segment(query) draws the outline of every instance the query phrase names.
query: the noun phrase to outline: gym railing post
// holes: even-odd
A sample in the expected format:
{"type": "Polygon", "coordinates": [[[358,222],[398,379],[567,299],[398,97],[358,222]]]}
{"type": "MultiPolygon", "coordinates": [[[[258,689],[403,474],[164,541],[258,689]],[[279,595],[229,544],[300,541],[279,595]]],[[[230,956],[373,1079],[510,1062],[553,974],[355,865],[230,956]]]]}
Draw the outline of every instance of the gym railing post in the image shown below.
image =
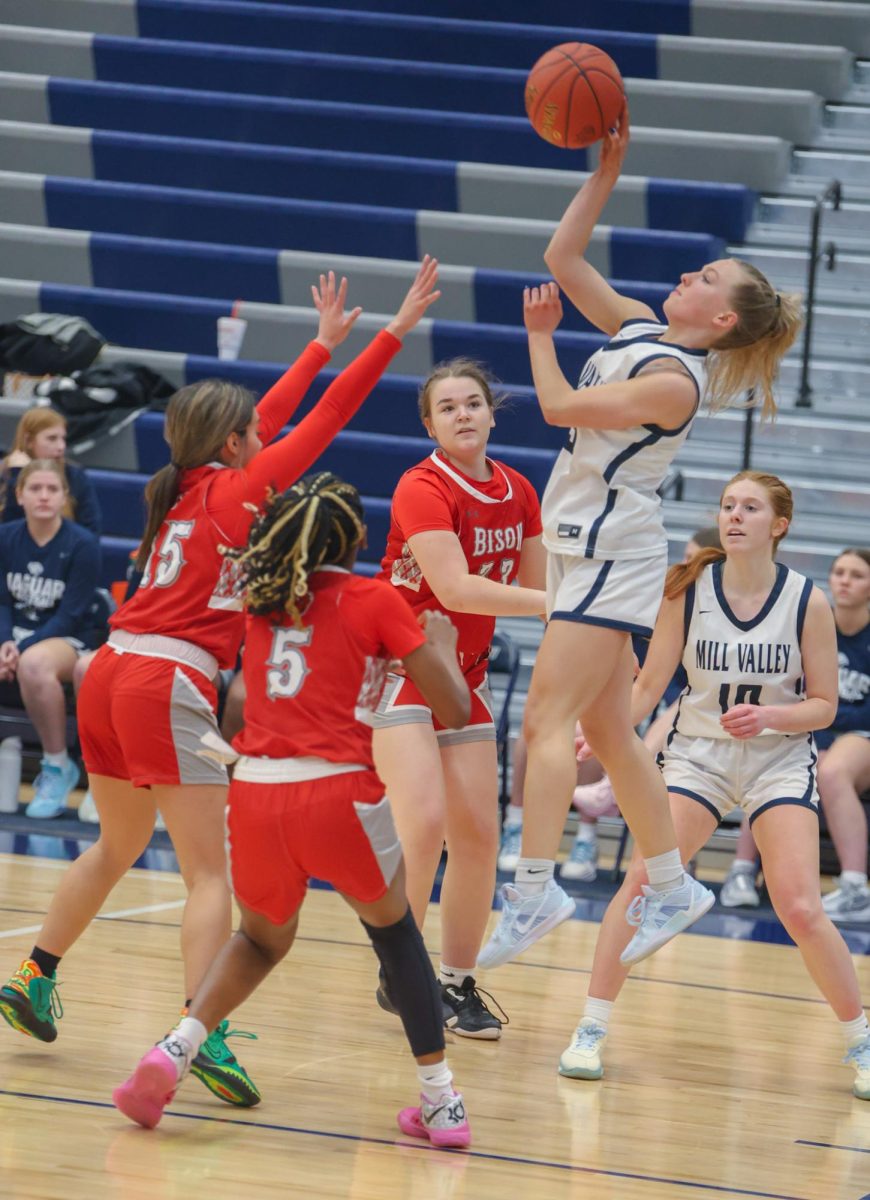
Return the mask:
{"type": "Polygon", "coordinates": [[[819,248],[822,215],[825,203],[830,201],[834,211],[839,210],[842,198],[842,183],[838,180],[833,180],[815,202],[812,217],[805,308],[806,312],[802,352],[801,373],[795,407],[812,407],[812,388],[809,381],[809,369],[815,296],[817,266],[820,257],[824,258],[828,270],[834,270],[836,263],[836,245],[830,241],[820,255],[819,248]]]}

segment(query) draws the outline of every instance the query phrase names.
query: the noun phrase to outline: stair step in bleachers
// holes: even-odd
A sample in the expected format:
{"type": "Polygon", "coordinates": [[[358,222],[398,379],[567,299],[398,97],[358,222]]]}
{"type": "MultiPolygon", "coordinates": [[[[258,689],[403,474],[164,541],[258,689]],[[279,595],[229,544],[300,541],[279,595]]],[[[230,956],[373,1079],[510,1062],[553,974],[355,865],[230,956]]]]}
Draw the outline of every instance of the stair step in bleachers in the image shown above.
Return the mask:
{"type": "MultiPolygon", "coordinates": [[[[269,146],[255,146],[217,140],[122,133],[0,120],[0,170],[116,182],[158,185],[287,198],[383,204],[386,197],[392,206],[519,217],[556,221],[588,174],[577,171],[542,169],[533,172],[505,165],[269,146]]],[[[643,228],[706,233],[733,240],[743,239],[752,217],[755,194],[746,186],[622,175],[607,206],[608,223],[643,228]]]]}
{"type": "MultiPolygon", "coordinates": [[[[0,105],[7,119],[140,133],[168,134],[207,138],[217,134],[226,141],[411,156],[424,147],[428,158],[562,168],[564,152],[538,138],[524,116],[509,117],[398,106],[276,99],[217,91],[94,82],[0,71],[0,105]]],[[[738,182],[761,190],[776,187],[788,172],[790,146],[783,138],[739,132],[725,133],[649,128],[638,122],[633,130],[626,171],[650,175],[653,162],[657,173],[676,178],[738,182]]],[[[573,151],[576,166],[581,169],[596,161],[596,151],[573,151]]]]}
{"type": "MultiPolygon", "coordinates": [[[[436,109],[518,117],[523,115],[524,70],[413,61],[402,62],[378,57],[235,48],[233,55],[233,91],[270,97],[436,109]]],[[[47,40],[42,30],[0,25],[0,70],[114,83],[216,90],[227,68],[227,49],[218,46],[127,38],[94,38],[84,33],[56,33],[47,40]]],[[[627,78],[625,92],[640,125],[735,133],[748,129],[803,144],[809,142],[822,128],[822,106],[819,97],[807,90],[627,78]]]]}

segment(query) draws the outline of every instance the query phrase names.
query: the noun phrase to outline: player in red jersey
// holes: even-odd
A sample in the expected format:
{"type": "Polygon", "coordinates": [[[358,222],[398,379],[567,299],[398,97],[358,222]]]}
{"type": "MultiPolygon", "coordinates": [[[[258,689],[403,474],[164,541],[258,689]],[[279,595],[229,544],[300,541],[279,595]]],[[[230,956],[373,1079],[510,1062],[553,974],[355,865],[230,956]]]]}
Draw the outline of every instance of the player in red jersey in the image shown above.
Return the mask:
{"type": "Polygon", "coordinates": [[[233,743],[239,752],[230,789],[227,822],[231,877],[242,915],[240,930],[221,950],[178,1027],[143,1057],[132,1077],[113,1094],[118,1108],[149,1129],[157,1124],[211,1028],[248,997],[291,948],[310,875],[331,882],[359,916],[381,962],[418,1063],[421,1106],[403,1110],[397,1118],[402,1131],[441,1146],[468,1146],[470,1133],[461,1095],[455,1094],[445,1058],[441,1000],[434,973],[405,895],[402,853],[383,786],[373,767],[371,721],[391,658],[401,660],[409,677],[446,726],[461,727],[470,715],[470,697],[456,658],[456,631],[444,615],[430,611],[419,620],[387,584],[350,574],[358,548],[365,539],[364,514],[356,489],[325,472],[308,478],[272,500],[252,530],[248,549],[237,561],[246,582],[249,617],[243,660],[246,694],[244,727],[233,743]]]}
{"type": "MultiPolygon", "coordinates": [[[[187,998],[193,995],[212,959],[231,933],[231,900],[226,880],[223,819],[227,790],[226,768],[197,756],[201,735],[216,730],[214,678],[219,667],[235,664],[245,622],[224,548],[244,546],[254,514],[271,483],[284,488],[299,477],[354,414],[400,348],[402,339],[436,298],[437,263],[426,258],[396,317],[328,388],[316,407],[291,433],[261,453],[261,440],[270,441],[295,411],[312,379],[347,335],[360,310],[344,314],[345,282],[337,289],[331,273],[314,293],[320,316],[318,337],[256,408],[250,392],[217,379],[183,387],[170,401],[165,426],[172,460],[148,484],[149,515],[139,558],[146,575],[138,592],[115,614],[110,640],[89,666],[78,699],[79,734],[101,825],[99,840],[68,869],[52,902],[32,953],[4,988],[4,1015],[14,1008],[14,1027],[44,1041],[54,1041],[60,1009],[54,982],[58,964],[147,845],[158,807],[169,830],[188,892],[181,934],[187,998]]],[[[225,1044],[226,1026],[211,1035],[192,1068],[204,1084],[227,1102],[246,1106],[257,1103],[260,1095],[225,1044]]]]}
{"type": "MultiPolygon", "coordinates": [[[[407,864],[409,898],[421,929],[445,839],[449,859],[441,889],[442,955],[440,977],[447,1027],[461,1035],[490,1039],[500,1037],[501,1022],[488,1010],[475,985],[475,962],[491,909],[499,840],[498,769],[494,727],[486,675],[489,649],[497,615],[532,616],[544,614],[544,556],[539,501],[529,481],[509,467],[486,456],[496,405],[490,379],[477,363],[461,358],[437,368],[422,386],[418,408],[428,435],[438,444],[430,457],[404,474],[393,497],[390,535],[381,571],[416,613],[435,608],[448,614],[459,630],[459,659],[473,697],[472,719],[463,731],[450,730],[437,720],[411,680],[400,674],[390,674],[376,716],[374,744],[377,768],[393,804],[407,864]]],[[[382,985],[378,990],[378,1003],[391,1010],[389,993],[382,985]]]]}

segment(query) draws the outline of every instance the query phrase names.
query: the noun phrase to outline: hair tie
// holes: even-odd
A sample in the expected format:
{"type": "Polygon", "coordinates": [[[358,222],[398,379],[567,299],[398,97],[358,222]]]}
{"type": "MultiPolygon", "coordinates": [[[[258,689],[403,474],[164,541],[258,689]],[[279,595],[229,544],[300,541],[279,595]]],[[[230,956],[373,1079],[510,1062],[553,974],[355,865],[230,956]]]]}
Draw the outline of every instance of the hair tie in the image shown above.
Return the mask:
{"type": "Polygon", "coordinates": [[[781,298],[780,293],[776,292],[775,295],[775,305],[778,310],[781,305],[781,298]]]}
{"type": "Polygon", "coordinates": [[[170,466],[174,468],[177,472],[181,472],[185,469],[182,465],[177,462],[173,460],[170,460],[170,466]]]}

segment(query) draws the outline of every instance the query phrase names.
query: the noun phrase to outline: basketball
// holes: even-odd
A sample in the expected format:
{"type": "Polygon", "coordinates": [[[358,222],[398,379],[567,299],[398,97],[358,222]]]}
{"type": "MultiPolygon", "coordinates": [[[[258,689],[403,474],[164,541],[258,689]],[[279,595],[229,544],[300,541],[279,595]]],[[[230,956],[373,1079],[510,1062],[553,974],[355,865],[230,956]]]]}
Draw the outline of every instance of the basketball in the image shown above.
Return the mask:
{"type": "Polygon", "coordinates": [[[599,140],[616,124],[625,102],[623,82],[618,68],[610,56],[593,45],[580,43],[565,43],[554,47],[541,56],[530,71],[525,88],[525,108],[531,124],[540,137],[553,145],[568,149],[584,148],[599,140]]]}

